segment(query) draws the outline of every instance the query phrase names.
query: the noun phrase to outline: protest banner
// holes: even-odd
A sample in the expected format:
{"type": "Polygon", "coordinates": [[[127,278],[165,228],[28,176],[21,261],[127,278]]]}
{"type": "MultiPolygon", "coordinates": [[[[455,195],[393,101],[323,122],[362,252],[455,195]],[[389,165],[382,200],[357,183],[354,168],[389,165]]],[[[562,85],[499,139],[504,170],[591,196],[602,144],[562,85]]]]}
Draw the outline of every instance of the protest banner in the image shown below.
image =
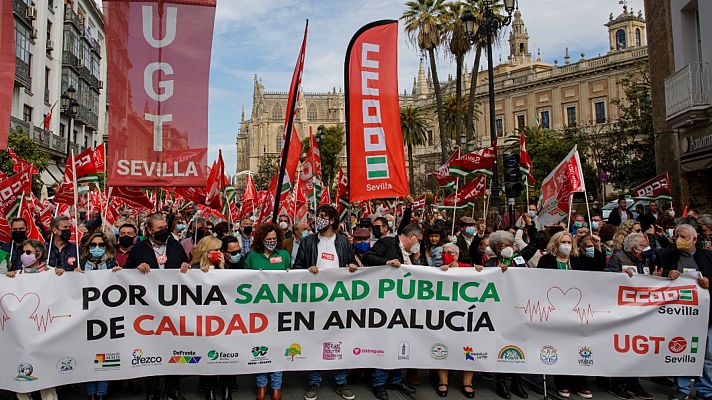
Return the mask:
{"type": "Polygon", "coordinates": [[[655,200],[664,199],[671,200],[671,194],[672,196],[670,181],[667,171],[649,180],[633,189],[633,195],[635,199],[642,200],[655,200]]]}
{"type": "Polygon", "coordinates": [[[572,198],[573,193],[586,191],[580,157],[576,145],[564,159],[542,182],[541,193],[538,208],[538,222],[539,226],[545,226],[557,223],[564,219],[571,214],[572,198]]]}
{"type": "Polygon", "coordinates": [[[110,186],[181,186],[204,187],[206,183],[209,75],[216,0],[121,1],[117,0],[103,0],[108,61],[108,101],[111,105],[108,115],[108,130],[107,179],[110,186]]]}
{"type": "Polygon", "coordinates": [[[409,191],[405,160],[399,108],[398,78],[398,21],[384,20],[371,23],[361,28],[353,37],[347,49],[345,62],[346,108],[347,175],[349,179],[349,202],[356,202],[370,199],[399,197],[408,195],[409,191]]]}
{"type": "Polygon", "coordinates": [[[698,287],[695,276],[684,274],[676,280],[642,275],[509,268],[504,274],[498,267],[479,272],[472,268],[440,269],[406,266],[362,268],[351,274],[346,268],[325,269],[314,275],[307,271],[191,270],[184,275],[177,271],[96,271],[58,276],[51,272],[0,278],[0,338],[5,362],[0,371],[0,389],[23,392],[80,382],[125,379],[155,375],[196,375],[247,374],[272,371],[383,368],[442,369],[595,376],[700,376],[703,367],[709,309],[709,292],[698,287]]]}

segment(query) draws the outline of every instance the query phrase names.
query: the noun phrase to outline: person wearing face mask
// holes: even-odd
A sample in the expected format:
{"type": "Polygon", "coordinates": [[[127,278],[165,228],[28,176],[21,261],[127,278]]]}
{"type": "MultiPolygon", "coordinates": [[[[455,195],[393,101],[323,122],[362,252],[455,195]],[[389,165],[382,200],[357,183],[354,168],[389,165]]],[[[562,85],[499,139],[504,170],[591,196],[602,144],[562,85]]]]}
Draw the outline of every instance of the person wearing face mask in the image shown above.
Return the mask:
{"type": "Polygon", "coordinates": [[[698,217],[698,222],[700,230],[699,241],[699,247],[708,250],[712,250],[712,215],[708,214],[703,214],[698,217]]]}
{"type": "MultiPolygon", "coordinates": [[[[675,228],[674,235],[675,247],[662,249],[657,259],[658,263],[664,270],[663,275],[672,280],[678,279],[682,273],[692,273],[697,274],[699,287],[704,290],[709,290],[712,273],[712,251],[697,246],[699,238],[697,232],[691,225],[683,224],[675,228]]],[[[675,391],[670,400],[684,400],[690,398],[691,386],[693,378],[697,399],[712,399],[712,317],[710,315],[708,325],[708,334],[702,377],[675,377],[675,391]]]]}
{"type": "Polygon", "coordinates": [[[371,228],[372,234],[371,243],[371,247],[379,240],[384,237],[389,236],[388,223],[387,219],[383,217],[378,217],[374,219],[371,228]]]}
{"type": "Polygon", "coordinates": [[[300,221],[295,223],[293,227],[293,233],[292,237],[288,239],[286,238],[284,239],[283,248],[290,254],[291,258],[292,265],[293,265],[297,255],[297,252],[301,243],[306,237],[310,235],[309,226],[306,222],[300,221]]]}
{"type": "MultiPolygon", "coordinates": [[[[423,231],[416,225],[407,225],[398,237],[384,237],[380,239],[372,246],[370,250],[363,255],[362,260],[364,266],[383,266],[385,265],[397,268],[404,264],[409,265],[413,264],[411,257],[415,254],[420,252],[420,243],[423,239],[423,231]]],[[[412,395],[416,391],[414,387],[403,381],[403,373],[399,370],[388,371],[381,369],[374,369],[372,377],[372,389],[375,397],[380,400],[388,400],[387,387],[391,389],[396,390],[408,395],[412,395]]]]}
{"type": "MultiPolygon", "coordinates": [[[[285,250],[279,247],[283,241],[283,233],[277,224],[269,222],[259,225],[254,235],[254,240],[251,251],[247,254],[245,262],[245,269],[258,270],[289,270],[291,266],[290,254],[285,250]]],[[[256,383],[257,387],[256,400],[265,400],[268,383],[272,389],[271,400],[282,400],[282,380],[283,372],[279,371],[275,371],[270,373],[259,373],[256,377],[256,383]]]]}
{"type": "Polygon", "coordinates": [[[253,223],[252,219],[246,217],[241,220],[240,225],[240,229],[238,237],[241,247],[247,251],[252,248],[253,238],[253,223]]]}
{"type": "Polygon", "coordinates": [[[212,269],[225,269],[225,259],[224,254],[219,250],[222,246],[222,241],[216,237],[212,236],[206,236],[199,241],[193,250],[190,262],[191,268],[195,269],[199,269],[204,272],[207,272],[212,269]]]}
{"type": "Polygon", "coordinates": [[[4,251],[10,255],[11,261],[8,265],[8,271],[16,270],[22,267],[20,256],[22,252],[22,245],[27,239],[27,223],[25,219],[21,218],[15,218],[10,222],[11,236],[12,241],[2,245],[1,250],[4,251]]]}
{"type": "MultiPolygon", "coordinates": [[[[146,229],[149,238],[134,245],[128,257],[124,269],[137,269],[144,274],[156,269],[165,270],[179,270],[184,273],[190,269],[187,256],[180,243],[171,237],[165,217],[158,213],[147,216],[146,229]]],[[[165,384],[161,385],[161,377],[151,377],[147,379],[147,400],[157,400],[165,396],[171,400],[185,400],[180,390],[180,376],[174,375],[164,377],[165,384]],[[166,392],[161,392],[161,386],[166,392]]]]}
{"type": "Polygon", "coordinates": [[[284,233],[284,239],[287,240],[292,238],[293,234],[293,233],[290,228],[290,220],[289,216],[285,214],[281,214],[278,219],[278,223],[280,228],[284,233]]]}
{"type": "Polygon", "coordinates": [[[227,235],[229,234],[230,230],[229,225],[227,221],[222,221],[220,222],[214,226],[213,232],[214,236],[218,238],[218,239],[222,239],[227,235]]]}
{"type": "Polygon", "coordinates": [[[225,263],[225,269],[245,269],[245,258],[243,251],[237,238],[231,235],[223,237],[222,242],[221,251],[223,252],[225,263]]]}
{"type": "Polygon", "coordinates": [[[187,225],[183,219],[176,218],[176,219],[172,226],[173,226],[172,234],[174,239],[179,240],[185,239],[184,238],[187,231],[187,225]]]}
{"type": "Polygon", "coordinates": [[[600,229],[605,223],[600,215],[592,215],[591,218],[591,233],[595,234],[599,234],[600,229]]]}
{"type": "Polygon", "coordinates": [[[482,237],[477,234],[476,221],[470,217],[462,217],[460,220],[460,233],[456,243],[460,250],[460,260],[465,263],[472,264],[471,247],[477,248],[482,237]]]}
{"type": "Polygon", "coordinates": [[[531,216],[531,213],[527,213],[522,215],[521,221],[522,225],[515,233],[515,244],[520,251],[521,256],[527,261],[527,266],[532,267],[530,266],[536,267],[536,263],[538,260],[530,265],[531,259],[536,255],[539,249],[537,245],[536,238],[537,232],[534,221],[531,216]],[[524,236],[525,232],[528,239],[528,242],[524,240],[524,236]]]}
{"type": "Polygon", "coordinates": [[[135,226],[129,223],[127,223],[120,226],[118,235],[117,236],[117,241],[118,247],[115,256],[118,265],[123,268],[136,241],[137,234],[137,230],[135,226]]]}
{"type": "Polygon", "coordinates": [[[604,270],[608,272],[625,272],[631,277],[635,274],[656,275],[661,276],[662,270],[656,267],[656,258],[654,250],[650,247],[647,235],[640,233],[634,232],[625,237],[622,250],[616,251],[609,259],[604,270]]]}
{"type": "MultiPolygon", "coordinates": [[[[60,277],[65,271],[59,268],[52,268],[45,264],[46,256],[46,250],[42,243],[36,240],[26,240],[21,247],[20,252],[21,267],[16,270],[6,272],[5,275],[10,278],[15,278],[18,273],[23,274],[30,274],[46,272],[53,272],[60,277]]],[[[42,400],[54,400],[59,399],[55,387],[40,390],[40,395],[42,400]]],[[[32,393],[16,393],[17,400],[32,400],[32,393]]]]}
{"type": "Polygon", "coordinates": [[[182,240],[180,243],[186,255],[190,256],[193,249],[197,243],[203,238],[212,234],[207,227],[207,222],[204,218],[200,217],[196,217],[190,222],[190,226],[194,229],[193,235],[182,240]]]}
{"type": "Polygon", "coordinates": [[[421,259],[421,265],[434,266],[438,266],[442,265],[443,246],[446,242],[447,236],[444,225],[438,223],[433,223],[426,231],[426,240],[424,240],[424,255],[421,259]]]}
{"type": "Polygon", "coordinates": [[[365,228],[360,228],[355,230],[353,234],[353,241],[352,245],[354,258],[359,266],[363,265],[361,260],[362,256],[371,248],[370,241],[371,235],[369,230],[365,228]]]}
{"type": "MultiPolygon", "coordinates": [[[[314,274],[318,274],[320,270],[334,268],[348,268],[351,273],[356,272],[358,265],[353,254],[351,245],[346,237],[338,233],[339,216],[337,210],[329,205],[322,205],[317,208],[314,227],[317,232],[304,238],[299,246],[294,265],[294,269],[307,269],[314,274]]],[[[334,376],[336,385],[335,392],[345,400],[353,400],[355,396],[347,384],[348,369],[336,370],[334,376]]],[[[322,371],[311,371],[308,376],[307,386],[304,398],[306,400],[316,400],[322,380],[322,371]]]]}
{"type": "Polygon", "coordinates": [[[576,239],[579,255],[579,262],[581,270],[590,271],[603,271],[606,265],[606,255],[602,246],[601,239],[595,235],[589,235],[576,239]]]}
{"type": "Polygon", "coordinates": [[[60,216],[53,219],[50,225],[52,233],[52,240],[45,245],[46,250],[49,254],[49,259],[48,263],[50,267],[60,268],[66,271],[74,271],[79,269],[79,263],[77,259],[78,252],[75,244],[70,242],[72,231],[72,225],[66,216],[60,216]]]}

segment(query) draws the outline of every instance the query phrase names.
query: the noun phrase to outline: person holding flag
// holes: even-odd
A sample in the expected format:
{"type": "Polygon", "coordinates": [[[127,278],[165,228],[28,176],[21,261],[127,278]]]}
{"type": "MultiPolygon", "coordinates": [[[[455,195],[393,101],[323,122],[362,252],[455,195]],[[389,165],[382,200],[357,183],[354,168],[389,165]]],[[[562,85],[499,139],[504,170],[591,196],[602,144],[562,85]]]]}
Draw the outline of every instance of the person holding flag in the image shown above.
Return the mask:
{"type": "Polygon", "coordinates": [[[78,249],[75,243],[70,242],[72,231],[71,223],[68,217],[64,216],[58,216],[52,220],[50,227],[52,232],[52,240],[46,243],[45,247],[48,254],[47,262],[49,266],[62,269],[66,271],[72,271],[79,270],[79,260],[77,260],[78,249]]]}

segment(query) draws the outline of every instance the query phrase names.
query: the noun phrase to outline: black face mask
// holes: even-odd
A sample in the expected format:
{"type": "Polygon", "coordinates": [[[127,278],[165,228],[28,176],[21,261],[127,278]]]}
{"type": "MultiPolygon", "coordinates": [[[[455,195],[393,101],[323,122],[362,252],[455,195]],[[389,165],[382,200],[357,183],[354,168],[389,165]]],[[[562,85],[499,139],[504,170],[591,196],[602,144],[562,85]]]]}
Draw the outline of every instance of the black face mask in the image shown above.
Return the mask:
{"type": "Polygon", "coordinates": [[[14,231],[11,233],[12,239],[15,243],[20,243],[24,242],[27,238],[27,235],[25,231],[14,231]]]}
{"type": "Polygon", "coordinates": [[[243,227],[242,230],[243,233],[248,236],[252,234],[253,230],[253,227],[251,226],[245,226],[247,227],[243,227]]]}
{"type": "Polygon", "coordinates": [[[155,241],[156,241],[160,243],[166,243],[169,237],[170,233],[168,229],[164,228],[154,232],[152,235],[155,241]]]}
{"type": "Polygon", "coordinates": [[[200,241],[204,237],[209,235],[209,232],[205,229],[198,229],[196,232],[195,239],[196,237],[196,242],[200,241]]]}
{"type": "Polygon", "coordinates": [[[63,241],[67,242],[70,240],[71,236],[71,229],[67,229],[65,230],[61,230],[60,233],[60,237],[63,241]]]}
{"type": "Polygon", "coordinates": [[[119,237],[119,243],[120,247],[126,248],[131,247],[134,243],[134,237],[126,236],[121,236],[123,237],[119,237]]]}
{"type": "Polygon", "coordinates": [[[379,229],[375,229],[374,231],[373,229],[373,234],[374,238],[378,239],[382,237],[382,231],[379,229]]]}
{"type": "Polygon", "coordinates": [[[86,219],[86,212],[80,212],[79,215],[79,219],[82,220],[82,221],[86,219]]]}

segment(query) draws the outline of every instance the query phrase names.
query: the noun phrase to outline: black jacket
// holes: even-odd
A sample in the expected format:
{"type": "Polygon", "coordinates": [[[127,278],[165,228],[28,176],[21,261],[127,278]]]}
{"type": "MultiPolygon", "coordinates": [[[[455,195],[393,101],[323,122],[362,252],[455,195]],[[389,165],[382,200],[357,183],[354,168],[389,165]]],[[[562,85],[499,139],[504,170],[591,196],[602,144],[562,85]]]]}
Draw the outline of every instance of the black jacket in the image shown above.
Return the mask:
{"type": "Polygon", "coordinates": [[[648,274],[653,274],[655,265],[654,260],[645,258],[639,259],[622,250],[618,250],[610,257],[604,270],[607,272],[622,272],[622,266],[636,266],[638,274],[645,274],[645,268],[648,268],[648,274]]]}
{"type": "MultiPolygon", "coordinates": [[[[622,223],[620,210],[621,209],[617,208],[613,210],[612,210],[608,218],[608,222],[607,223],[615,226],[619,226],[622,223]]],[[[627,214],[627,218],[629,219],[633,219],[633,216],[631,212],[626,209],[625,212],[627,214]]]]}
{"type": "MultiPolygon", "coordinates": [[[[584,255],[580,255],[575,257],[570,257],[570,262],[571,270],[586,271],[590,271],[595,269],[591,269],[592,261],[596,259],[596,255],[600,258],[597,253],[593,258],[589,258],[584,255]]],[[[545,269],[557,269],[557,263],[556,256],[549,254],[544,254],[539,260],[536,268],[545,269]]],[[[603,270],[603,266],[605,265],[605,255],[597,251],[602,257],[603,262],[598,270],[599,271],[603,270]]]]}
{"type": "MultiPolygon", "coordinates": [[[[677,265],[680,257],[679,251],[674,247],[666,248],[661,249],[656,258],[656,264],[663,268],[663,275],[667,276],[670,271],[678,269],[677,265]]],[[[712,251],[704,249],[696,248],[693,258],[697,266],[698,270],[702,272],[704,276],[709,276],[705,274],[705,270],[712,275],[712,251]]]]}
{"type": "Polygon", "coordinates": [[[396,237],[385,237],[380,239],[372,246],[370,250],[363,255],[362,260],[364,266],[381,266],[386,265],[387,261],[395,259],[399,260],[403,264],[404,260],[403,254],[400,248],[400,239],[397,235],[396,237]]]}
{"type": "MultiPolygon", "coordinates": [[[[473,238],[473,240],[466,254],[469,254],[470,262],[469,263],[479,265],[482,261],[483,254],[479,253],[479,247],[484,237],[476,233],[473,238]]],[[[460,253],[462,256],[462,249],[460,253]]]]}
{"type": "MultiPolygon", "coordinates": [[[[319,241],[318,234],[311,234],[302,240],[299,245],[293,266],[294,269],[308,269],[309,267],[317,265],[318,251],[318,245],[319,241]]],[[[346,267],[350,264],[357,264],[352,251],[352,247],[347,238],[343,235],[337,234],[334,243],[339,263],[339,267],[346,267]]]]}
{"type": "Polygon", "coordinates": [[[476,233],[473,237],[469,247],[463,233],[458,236],[456,244],[459,249],[459,256],[458,260],[464,263],[472,264],[472,256],[470,251],[473,245],[477,244],[478,247],[481,239],[477,240],[478,235],[476,233]]]}
{"type": "Polygon", "coordinates": [[[14,241],[10,241],[10,242],[3,244],[0,249],[8,253],[8,254],[12,253],[12,258],[11,262],[7,265],[8,271],[18,270],[22,270],[22,265],[21,261],[20,256],[22,252],[22,243],[16,245],[14,241]]]}
{"type": "MultiPolygon", "coordinates": [[[[156,255],[149,239],[146,239],[136,244],[133,248],[128,258],[124,268],[129,269],[136,269],[140,264],[144,263],[148,264],[151,269],[160,269],[157,262],[156,255]]],[[[166,251],[167,261],[165,265],[165,269],[180,269],[182,262],[188,263],[189,261],[187,256],[180,243],[180,242],[170,237],[167,242],[167,249],[166,251]]]]}

